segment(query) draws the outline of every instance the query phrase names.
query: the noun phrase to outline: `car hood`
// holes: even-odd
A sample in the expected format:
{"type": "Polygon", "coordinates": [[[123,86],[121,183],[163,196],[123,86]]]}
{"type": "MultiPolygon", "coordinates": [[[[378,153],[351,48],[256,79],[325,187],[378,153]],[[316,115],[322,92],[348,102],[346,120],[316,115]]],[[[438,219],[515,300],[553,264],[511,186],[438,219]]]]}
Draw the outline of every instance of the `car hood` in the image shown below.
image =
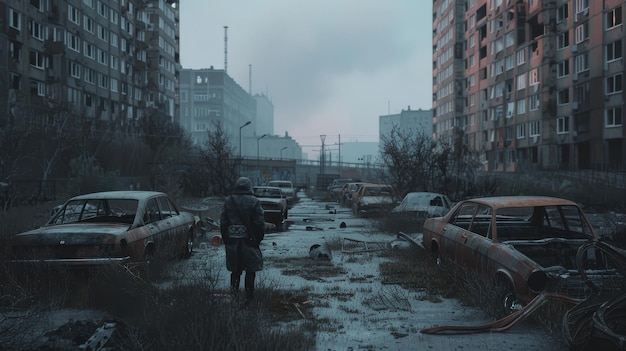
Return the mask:
{"type": "Polygon", "coordinates": [[[258,198],[259,201],[263,204],[263,203],[276,204],[281,204],[284,200],[281,198],[258,198]]]}
{"type": "Polygon", "coordinates": [[[393,212],[422,212],[430,214],[440,214],[442,215],[448,212],[450,210],[443,207],[436,207],[425,205],[413,205],[411,206],[404,206],[402,207],[398,206],[393,209],[393,212]]]}
{"type": "Polygon", "coordinates": [[[96,224],[74,223],[72,224],[66,224],[40,227],[40,228],[18,234],[11,239],[11,245],[15,246],[34,245],[59,245],[62,241],[64,245],[76,245],[90,243],[114,243],[116,238],[123,233],[128,231],[130,225],[126,224],[120,224],[110,223],[104,224],[100,223],[96,224]]]}

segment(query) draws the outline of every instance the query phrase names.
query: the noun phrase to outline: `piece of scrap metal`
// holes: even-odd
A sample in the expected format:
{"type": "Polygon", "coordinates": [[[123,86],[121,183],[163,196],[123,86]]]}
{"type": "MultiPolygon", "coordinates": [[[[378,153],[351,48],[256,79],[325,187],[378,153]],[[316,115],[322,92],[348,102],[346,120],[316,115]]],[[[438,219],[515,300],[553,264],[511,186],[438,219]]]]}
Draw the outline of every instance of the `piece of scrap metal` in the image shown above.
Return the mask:
{"type": "Polygon", "coordinates": [[[79,346],[80,350],[94,351],[98,351],[102,350],[107,342],[110,338],[116,327],[116,323],[104,323],[101,327],[97,328],[93,335],[84,343],[79,346]]]}
{"type": "Polygon", "coordinates": [[[347,238],[344,238],[342,244],[342,253],[347,253],[349,254],[370,252],[383,250],[387,248],[387,242],[379,242],[359,240],[347,238]]]}

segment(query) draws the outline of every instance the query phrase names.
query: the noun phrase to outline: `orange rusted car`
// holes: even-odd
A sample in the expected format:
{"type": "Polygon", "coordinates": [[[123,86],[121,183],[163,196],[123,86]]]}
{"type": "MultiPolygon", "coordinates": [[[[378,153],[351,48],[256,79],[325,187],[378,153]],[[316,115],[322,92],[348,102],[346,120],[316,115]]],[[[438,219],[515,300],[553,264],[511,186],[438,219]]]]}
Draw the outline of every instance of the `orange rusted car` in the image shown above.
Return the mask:
{"type": "Polygon", "coordinates": [[[194,234],[200,230],[199,218],[190,213],[181,211],[166,193],[147,191],[109,191],[82,195],[71,198],[62,206],[56,209],[47,223],[42,227],[16,235],[9,241],[9,255],[11,263],[29,263],[78,268],[82,268],[113,264],[125,264],[131,262],[146,262],[155,257],[173,256],[188,257],[192,254],[194,234]]]}
{"type": "Polygon", "coordinates": [[[434,256],[438,265],[447,262],[478,272],[480,276],[492,279],[496,282],[495,297],[502,314],[509,314],[520,309],[537,295],[543,292],[558,294],[577,299],[584,299],[592,294],[589,284],[585,283],[583,276],[591,277],[600,286],[619,286],[625,277],[616,276],[616,272],[607,262],[607,258],[599,252],[586,251],[582,258],[583,274],[578,270],[577,255],[580,247],[587,242],[597,240],[597,235],[581,208],[572,201],[550,197],[524,196],[506,196],[464,200],[456,204],[445,216],[426,219],[423,228],[423,244],[434,256]]]}

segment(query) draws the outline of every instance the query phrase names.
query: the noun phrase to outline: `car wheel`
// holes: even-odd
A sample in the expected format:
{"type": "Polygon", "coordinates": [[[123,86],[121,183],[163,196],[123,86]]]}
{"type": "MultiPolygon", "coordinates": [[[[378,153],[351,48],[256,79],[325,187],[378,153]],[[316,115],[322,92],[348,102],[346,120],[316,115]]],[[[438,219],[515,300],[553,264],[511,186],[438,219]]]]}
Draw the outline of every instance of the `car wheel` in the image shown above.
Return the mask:
{"type": "Polygon", "coordinates": [[[183,258],[187,259],[191,257],[193,250],[193,233],[189,233],[189,234],[186,241],[184,255],[183,253],[183,258]]]}
{"type": "Polygon", "coordinates": [[[498,278],[496,284],[495,290],[498,303],[496,313],[498,317],[502,317],[507,316],[520,310],[523,306],[523,302],[518,299],[515,292],[513,285],[507,279],[503,278],[498,278]]]}

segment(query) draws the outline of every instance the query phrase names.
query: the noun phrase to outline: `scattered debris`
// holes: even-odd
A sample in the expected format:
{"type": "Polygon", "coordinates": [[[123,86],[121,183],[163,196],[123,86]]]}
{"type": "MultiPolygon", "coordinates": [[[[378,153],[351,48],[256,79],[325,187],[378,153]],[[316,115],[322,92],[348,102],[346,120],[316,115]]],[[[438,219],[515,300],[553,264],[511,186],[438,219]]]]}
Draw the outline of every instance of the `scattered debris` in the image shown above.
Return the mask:
{"type": "Polygon", "coordinates": [[[387,246],[387,242],[370,242],[366,241],[347,238],[344,238],[342,244],[342,253],[362,253],[376,251],[384,250],[387,246]]]}
{"type": "Polygon", "coordinates": [[[101,327],[97,328],[95,332],[85,343],[80,345],[79,348],[81,350],[96,351],[102,350],[107,342],[110,338],[116,327],[116,323],[104,323],[101,327]]]}
{"type": "Polygon", "coordinates": [[[326,261],[330,261],[331,259],[331,253],[327,246],[323,246],[318,244],[315,244],[310,247],[309,255],[311,259],[320,261],[321,260],[326,261]]]}

